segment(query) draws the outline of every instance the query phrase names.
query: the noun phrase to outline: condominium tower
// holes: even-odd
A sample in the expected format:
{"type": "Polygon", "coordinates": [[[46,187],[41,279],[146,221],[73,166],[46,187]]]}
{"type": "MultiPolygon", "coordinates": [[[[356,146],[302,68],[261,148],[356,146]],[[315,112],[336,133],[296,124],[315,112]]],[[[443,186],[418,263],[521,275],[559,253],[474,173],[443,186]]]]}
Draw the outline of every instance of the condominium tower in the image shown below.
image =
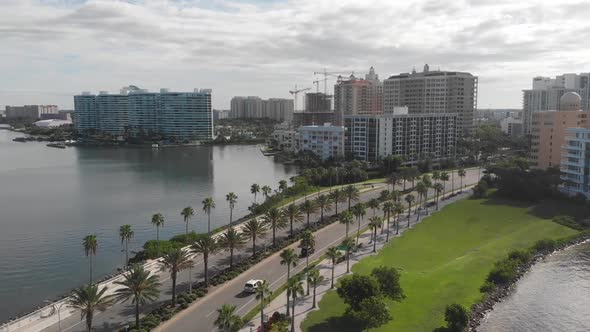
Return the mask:
{"type": "Polygon", "coordinates": [[[260,97],[254,96],[242,97],[238,96],[232,98],[229,118],[266,118],[282,122],[286,121],[291,123],[293,116],[293,100],[289,99],[275,98],[271,98],[267,100],[261,99],[260,97]]]}
{"type": "Polygon", "coordinates": [[[344,117],[348,115],[358,115],[379,114],[383,114],[383,85],[373,67],[371,67],[368,74],[362,79],[355,77],[353,73],[347,78],[339,76],[337,83],[334,87],[334,121],[336,125],[342,125],[344,117]]]}
{"type": "Polygon", "coordinates": [[[473,133],[474,115],[477,105],[478,77],[466,72],[461,72],[430,70],[426,64],[422,73],[414,70],[410,73],[404,73],[392,76],[385,80],[383,84],[383,104],[385,113],[392,111],[395,107],[404,106],[408,107],[409,114],[435,114],[456,113],[458,134],[463,135],[469,135],[473,133]]]}

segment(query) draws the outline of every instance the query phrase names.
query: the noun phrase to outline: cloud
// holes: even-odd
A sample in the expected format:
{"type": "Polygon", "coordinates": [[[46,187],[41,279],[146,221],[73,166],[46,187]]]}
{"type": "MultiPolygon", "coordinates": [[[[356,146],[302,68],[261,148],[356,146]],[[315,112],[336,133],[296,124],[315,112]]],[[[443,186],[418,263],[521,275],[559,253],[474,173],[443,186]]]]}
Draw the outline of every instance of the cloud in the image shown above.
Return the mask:
{"type": "Polygon", "coordinates": [[[428,0],[403,1],[303,0],[242,2],[227,0],[202,1],[178,0],[60,0],[2,0],[0,4],[0,34],[4,43],[0,53],[0,69],[8,79],[0,82],[0,104],[57,103],[63,108],[71,108],[73,101],[69,96],[84,90],[116,90],[121,86],[132,83],[151,89],[167,87],[177,90],[190,90],[194,87],[210,87],[214,89],[214,107],[228,107],[230,98],[235,95],[259,95],[263,97],[289,97],[288,91],[294,84],[310,87],[314,72],[326,67],[330,71],[354,71],[361,75],[373,64],[381,77],[422,67],[423,62],[445,70],[469,71],[480,77],[479,97],[481,105],[496,107],[521,107],[520,91],[529,87],[532,76],[588,71],[590,51],[582,43],[590,33],[589,8],[579,1],[530,1],[526,2],[474,0],[442,1],[428,0]]]}

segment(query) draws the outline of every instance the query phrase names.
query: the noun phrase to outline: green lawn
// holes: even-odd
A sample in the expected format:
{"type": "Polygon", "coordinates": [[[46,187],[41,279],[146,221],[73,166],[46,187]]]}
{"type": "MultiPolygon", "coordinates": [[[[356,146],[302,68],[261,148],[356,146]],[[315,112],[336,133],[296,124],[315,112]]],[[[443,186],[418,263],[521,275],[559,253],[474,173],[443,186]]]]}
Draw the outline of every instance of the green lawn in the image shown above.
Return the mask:
{"type": "MultiPolygon", "coordinates": [[[[576,231],[549,221],[552,214],[566,214],[568,211],[561,211],[557,205],[552,209],[540,209],[536,207],[516,204],[496,199],[463,200],[445,208],[393,241],[376,256],[368,257],[352,268],[354,273],[369,274],[374,267],[381,265],[388,265],[402,268],[401,283],[407,297],[402,303],[389,303],[394,319],[376,331],[430,331],[444,325],[444,309],[447,304],[458,303],[468,307],[482,296],[478,290],[495,261],[499,259],[513,249],[530,247],[535,241],[544,238],[558,238],[574,234],[576,231]]],[[[345,309],[344,305],[335,292],[328,292],[319,303],[320,310],[311,313],[303,323],[303,330],[307,332],[334,331],[353,331],[352,327],[341,317],[345,309]]]]}

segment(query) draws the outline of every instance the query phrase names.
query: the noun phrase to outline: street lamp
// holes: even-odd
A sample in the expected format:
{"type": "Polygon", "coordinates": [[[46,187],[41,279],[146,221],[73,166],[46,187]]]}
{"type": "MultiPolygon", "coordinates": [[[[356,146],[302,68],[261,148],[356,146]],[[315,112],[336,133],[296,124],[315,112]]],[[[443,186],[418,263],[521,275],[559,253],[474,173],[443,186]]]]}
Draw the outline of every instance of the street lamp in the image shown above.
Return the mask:
{"type": "Polygon", "coordinates": [[[56,306],[57,305],[53,302],[48,300],[44,300],[45,303],[50,303],[57,312],[58,318],[58,323],[59,331],[62,332],[61,321],[60,311],[63,305],[64,305],[68,302],[64,301],[60,304],[56,306]]]}

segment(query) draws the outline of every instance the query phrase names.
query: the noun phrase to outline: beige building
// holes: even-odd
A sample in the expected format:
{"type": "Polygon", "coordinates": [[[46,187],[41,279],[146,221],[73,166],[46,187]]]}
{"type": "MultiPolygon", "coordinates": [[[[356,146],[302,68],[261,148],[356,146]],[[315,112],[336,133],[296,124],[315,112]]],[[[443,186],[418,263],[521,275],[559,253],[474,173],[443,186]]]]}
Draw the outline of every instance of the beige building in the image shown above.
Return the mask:
{"type": "Polygon", "coordinates": [[[562,148],[567,142],[568,128],[590,128],[590,112],[586,111],[581,111],[581,105],[582,99],[579,94],[572,92],[567,92],[560,99],[560,111],[549,111],[535,112],[532,114],[531,129],[531,161],[534,167],[542,169],[559,166],[562,159],[562,148]]]}

